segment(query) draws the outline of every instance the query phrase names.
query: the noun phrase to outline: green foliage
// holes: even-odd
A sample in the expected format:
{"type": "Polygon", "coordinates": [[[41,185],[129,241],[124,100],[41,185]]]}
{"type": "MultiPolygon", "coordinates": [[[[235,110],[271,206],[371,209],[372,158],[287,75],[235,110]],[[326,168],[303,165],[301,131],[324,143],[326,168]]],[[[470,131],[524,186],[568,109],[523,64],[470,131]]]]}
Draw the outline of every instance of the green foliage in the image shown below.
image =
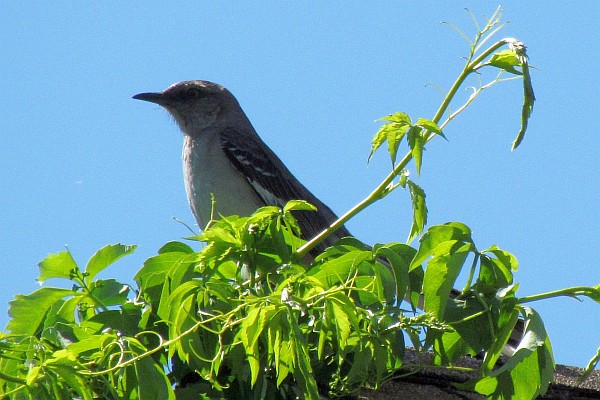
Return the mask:
{"type": "MultiPolygon", "coordinates": [[[[207,398],[315,398],[348,394],[362,387],[377,388],[401,368],[414,368],[403,360],[406,338],[419,352],[434,351],[434,366],[449,366],[462,355],[485,353],[480,377],[461,386],[491,396],[529,398],[545,392],[554,367],[550,343],[542,322],[533,309],[521,305],[512,282],[517,263],[513,255],[495,246],[479,252],[466,225],[453,223],[430,227],[415,248],[398,242],[369,248],[352,238],[342,239],[308,265],[295,258],[294,248],[300,243],[292,213],[300,202],[282,209],[264,207],[248,218],[229,217],[216,222],[198,238],[208,244],[198,253],[182,242],[169,242],[136,273],[136,291],[111,279],[88,278],[67,252],[49,256],[40,263],[40,277],[68,279],[73,289],[45,287],[11,302],[9,332],[2,337],[0,363],[1,393],[12,398],[173,398],[191,389],[207,398]],[[514,356],[498,369],[493,369],[520,315],[525,320],[525,335],[514,356]],[[472,279],[457,299],[448,299],[456,279],[466,264],[472,279]],[[427,314],[414,314],[400,308],[404,298],[413,309],[422,293],[427,314]]],[[[135,246],[111,245],[97,251],[84,271],[97,271],[134,250],[135,246]]],[[[586,295],[599,297],[598,288],[588,288],[586,295]]]]}
{"type": "MultiPolygon", "coordinates": [[[[432,119],[413,119],[401,112],[389,115],[373,139],[370,156],[387,141],[393,171],[372,194],[321,235],[306,243],[301,238],[294,211],[315,209],[304,201],[290,201],[284,208],[264,207],[248,217],[229,216],[214,223],[199,236],[190,239],[206,243],[201,252],[182,242],[168,242],[134,275],[135,286],[97,277],[100,272],[135,250],[135,246],[109,245],[96,252],[82,270],[68,251],[50,255],[40,263],[40,283],[50,279],[66,282],[69,288],[43,287],[30,294],[17,296],[10,304],[10,322],[0,338],[0,398],[23,399],[172,399],[176,398],[283,399],[333,397],[351,393],[363,387],[376,388],[398,373],[428,368],[449,367],[462,356],[484,354],[478,377],[459,386],[495,398],[533,398],[545,392],[555,369],[550,341],[540,316],[525,303],[557,296],[586,296],[600,303],[600,286],[568,288],[548,293],[518,298],[512,276],[518,265],[516,257],[494,245],[479,251],[468,227],[456,221],[426,229],[427,213],[424,190],[408,176],[407,164],[414,159],[417,176],[421,170],[423,149],[434,136],[443,136],[442,129],[484,90],[501,81],[497,78],[479,87],[455,113],[446,116],[448,106],[467,77],[488,67],[517,76],[524,81],[524,101],[520,131],[512,147],[521,143],[534,102],[524,45],[513,39],[503,39],[482,52],[480,47],[496,32],[500,17],[497,12],[470,44],[471,51],[464,69],[432,119]],[[420,236],[417,247],[402,243],[377,244],[371,248],[352,238],[344,238],[312,260],[307,257],[308,251],[349,218],[399,187],[409,189],[413,213],[408,243],[420,236]],[[524,335],[511,358],[496,366],[517,324],[524,325],[524,335]],[[420,353],[434,352],[432,364],[408,364],[404,358],[406,340],[420,353]],[[468,277],[459,296],[451,296],[463,269],[468,277]],[[398,162],[398,148],[405,138],[409,150],[398,162]],[[423,305],[426,312],[416,313],[423,305]]],[[[597,354],[587,368],[593,369],[600,358],[597,354]]]]}

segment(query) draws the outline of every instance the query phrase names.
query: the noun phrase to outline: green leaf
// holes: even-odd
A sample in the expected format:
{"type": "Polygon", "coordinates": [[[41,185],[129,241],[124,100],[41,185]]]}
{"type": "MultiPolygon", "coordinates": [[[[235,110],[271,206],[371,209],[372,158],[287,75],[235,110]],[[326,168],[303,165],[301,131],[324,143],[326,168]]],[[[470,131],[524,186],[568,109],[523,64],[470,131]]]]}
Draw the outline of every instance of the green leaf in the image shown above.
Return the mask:
{"type": "Polygon", "coordinates": [[[307,276],[311,277],[321,283],[324,288],[328,288],[347,281],[351,277],[351,273],[355,270],[362,261],[370,260],[372,256],[370,251],[352,251],[337,258],[327,261],[322,264],[318,264],[309,271],[308,270],[307,276]]]}
{"type": "Polygon", "coordinates": [[[502,353],[503,348],[507,344],[513,333],[520,313],[518,308],[513,308],[506,320],[503,327],[497,335],[496,339],[486,352],[485,357],[482,363],[482,370],[488,373],[493,369],[502,353]]]}
{"type": "Polygon", "coordinates": [[[471,244],[452,240],[438,245],[434,250],[432,259],[427,264],[423,286],[423,292],[425,299],[425,310],[433,314],[437,319],[444,320],[444,314],[447,303],[455,281],[471,249],[471,244]]]}
{"type": "Polygon", "coordinates": [[[393,122],[410,125],[412,124],[411,120],[409,115],[403,112],[395,112],[397,113],[387,115],[387,116],[381,118],[378,120],[384,121],[388,121],[393,122]]]}
{"type": "Polygon", "coordinates": [[[586,366],[583,372],[579,378],[577,383],[581,383],[586,380],[589,376],[596,368],[600,362],[600,347],[599,347],[596,353],[590,360],[586,366]]]}
{"type": "Polygon", "coordinates": [[[290,351],[294,356],[292,373],[300,389],[305,395],[306,398],[315,400],[320,399],[316,380],[312,370],[307,341],[297,323],[291,323],[290,338],[290,351]]]}
{"type": "Polygon", "coordinates": [[[399,145],[411,125],[410,118],[407,114],[399,112],[380,119],[381,120],[390,121],[380,127],[380,128],[373,138],[371,150],[367,161],[369,161],[375,152],[383,143],[388,142],[388,151],[393,165],[395,165],[396,158],[399,145]]]}
{"type": "Polygon", "coordinates": [[[328,311],[335,325],[337,343],[341,351],[346,348],[352,327],[358,331],[358,321],[356,315],[356,308],[350,299],[346,296],[340,293],[335,294],[327,297],[327,303],[329,307],[328,311]]]}
{"type": "Polygon", "coordinates": [[[285,214],[286,213],[293,210],[315,211],[318,209],[315,206],[306,201],[302,200],[291,200],[286,203],[283,210],[285,214]]]}
{"type": "Polygon", "coordinates": [[[410,125],[389,124],[384,127],[388,127],[387,132],[388,152],[390,155],[392,166],[395,166],[399,145],[410,127],[410,125]]]}
{"type": "Polygon", "coordinates": [[[145,261],[143,266],[134,277],[135,280],[142,289],[146,290],[151,287],[164,284],[167,274],[172,270],[188,260],[190,253],[170,252],[166,252],[149,258],[145,261]]]}
{"type": "Polygon", "coordinates": [[[446,139],[446,138],[443,133],[439,126],[433,121],[427,119],[421,118],[419,118],[415,124],[417,126],[434,133],[446,139]]]}
{"type": "Polygon", "coordinates": [[[528,122],[534,107],[535,97],[532,85],[527,58],[523,58],[522,68],[523,72],[523,82],[524,94],[521,118],[521,128],[512,145],[512,150],[515,150],[519,146],[523,139],[528,126],[528,122]]]}
{"type": "Polygon", "coordinates": [[[159,249],[158,254],[169,253],[169,252],[184,253],[194,253],[194,251],[191,247],[184,243],[176,241],[170,241],[172,242],[168,242],[159,249]]]}
{"type": "Polygon", "coordinates": [[[30,336],[36,334],[42,325],[48,311],[56,302],[61,301],[65,297],[75,294],[72,290],[48,287],[44,287],[28,295],[17,295],[14,300],[10,302],[9,315],[11,319],[7,325],[6,329],[14,334],[20,334],[30,336]]]}
{"type": "Polygon", "coordinates": [[[522,75],[522,73],[514,68],[516,66],[521,64],[518,56],[515,51],[511,49],[507,49],[493,54],[489,62],[492,66],[502,69],[510,73],[517,75],[522,75]]]}
{"type": "Polygon", "coordinates": [[[92,283],[90,301],[94,303],[98,307],[105,307],[125,304],[130,290],[130,287],[119,282],[113,279],[109,279],[105,280],[99,280],[92,283]]]}
{"type": "Polygon", "coordinates": [[[416,237],[422,233],[427,221],[427,214],[428,212],[425,201],[425,193],[422,188],[411,180],[406,181],[410,192],[413,214],[411,229],[407,242],[411,242],[416,237]]]}
{"type": "Polygon", "coordinates": [[[135,245],[123,245],[118,243],[116,244],[108,245],[97,251],[89,260],[85,270],[87,275],[85,279],[87,283],[90,283],[97,274],[122,257],[132,253],[138,247],[135,245]]]}
{"type": "Polygon", "coordinates": [[[518,270],[518,263],[515,257],[510,253],[500,249],[495,245],[481,252],[480,257],[480,263],[481,267],[479,273],[477,284],[478,289],[482,292],[494,292],[513,283],[513,276],[512,271],[518,270]],[[489,257],[490,253],[496,257],[489,257]]]}
{"type": "Polygon", "coordinates": [[[68,387],[73,390],[80,396],[77,397],[86,400],[93,400],[95,397],[90,387],[90,382],[78,373],[74,366],[68,365],[59,365],[53,365],[48,370],[52,371],[52,374],[61,379],[59,380],[64,380],[68,387]]]}
{"type": "Polygon", "coordinates": [[[50,278],[59,278],[70,279],[73,273],[77,271],[78,267],[70,252],[65,251],[55,254],[51,254],[39,263],[38,264],[40,270],[40,274],[37,280],[41,283],[50,278]]]}
{"type": "Polygon", "coordinates": [[[393,243],[385,245],[375,245],[373,250],[376,256],[385,258],[389,263],[392,268],[394,275],[394,282],[396,286],[396,292],[397,300],[400,301],[405,297],[410,282],[409,273],[409,269],[410,263],[416,252],[416,250],[407,245],[399,243],[393,243]]]}
{"type": "Polygon", "coordinates": [[[472,298],[464,300],[458,300],[454,299],[447,301],[444,313],[444,318],[452,328],[452,330],[442,331],[438,329],[428,329],[426,343],[434,342],[434,360],[436,365],[446,365],[454,363],[456,360],[467,355],[475,356],[491,344],[493,332],[489,315],[484,308],[481,303],[472,298]]]}
{"type": "Polygon", "coordinates": [[[426,259],[432,255],[436,247],[442,243],[451,240],[466,242],[472,242],[471,235],[471,230],[464,224],[457,222],[452,222],[441,225],[437,225],[430,227],[420,240],[420,245],[417,253],[411,263],[411,270],[422,264],[426,259]]]}
{"type": "Polygon", "coordinates": [[[408,131],[407,135],[408,141],[412,156],[414,160],[417,173],[418,176],[420,173],[422,161],[422,155],[424,147],[424,140],[422,134],[422,129],[416,126],[412,126],[408,131]]]}
{"type": "Polygon", "coordinates": [[[528,121],[532,113],[535,100],[535,97],[532,85],[528,62],[528,58],[526,52],[526,48],[522,42],[519,42],[513,39],[512,41],[508,42],[512,50],[515,53],[522,70],[524,95],[521,117],[521,128],[516,138],[512,144],[512,150],[515,150],[519,146],[523,139],[528,125],[528,121]]]}
{"type": "MultiPolygon", "coordinates": [[[[262,318],[261,315],[264,307],[260,305],[251,308],[246,317],[242,323],[238,334],[244,346],[251,373],[251,386],[254,387],[261,371],[260,364],[260,355],[259,351],[258,340],[265,326],[266,318],[262,318]]],[[[272,310],[274,306],[269,306],[272,310]]]]}
{"type": "Polygon", "coordinates": [[[504,365],[482,378],[473,380],[459,386],[463,388],[472,389],[491,398],[533,399],[545,394],[552,379],[555,368],[550,342],[541,319],[535,311],[528,307],[524,307],[525,314],[525,335],[515,353],[504,365]]]}
{"type": "Polygon", "coordinates": [[[139,359],[134,363],[137,379],[139,394],[139,399],[159,400],[166,399],[171,400],[175,400],[175,395],[168,379],[162,366],[159,365],[153,361],[152,357],[147,356],[139,359]]]}

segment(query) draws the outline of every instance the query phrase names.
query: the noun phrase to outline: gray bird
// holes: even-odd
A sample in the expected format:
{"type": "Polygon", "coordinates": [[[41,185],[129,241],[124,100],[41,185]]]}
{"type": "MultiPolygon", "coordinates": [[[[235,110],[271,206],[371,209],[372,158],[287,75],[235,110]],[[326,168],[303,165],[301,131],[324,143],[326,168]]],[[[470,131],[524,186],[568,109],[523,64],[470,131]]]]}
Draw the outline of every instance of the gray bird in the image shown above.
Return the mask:
{"type": "MultiPolygon", "coordinates": [[[[333,211],[309,191],[289,170],[272,150],[263,142],[233,95],[223,86],[207,81],[196,80],[176,83],[162,92],[137,94],[132,98],[159,104],[171,114],[184,134],[183,155],[184,180],[188,199],[191,209],[200,228],[204,228],[210,221],[212,208],[211,193],[215,199],[215,215],[235,215],[248,216],[260,207],[267,205],[282,207],[290,200],[305,200],[316,207],[317,211],[299,211],[295,213],[304,239],[309,240],[331,225],[337,218],[333,211]]],[[[319,252],[339,239],[351,235],[345,227],[341,227],[317,247],[313,253],[319,252]]]]}

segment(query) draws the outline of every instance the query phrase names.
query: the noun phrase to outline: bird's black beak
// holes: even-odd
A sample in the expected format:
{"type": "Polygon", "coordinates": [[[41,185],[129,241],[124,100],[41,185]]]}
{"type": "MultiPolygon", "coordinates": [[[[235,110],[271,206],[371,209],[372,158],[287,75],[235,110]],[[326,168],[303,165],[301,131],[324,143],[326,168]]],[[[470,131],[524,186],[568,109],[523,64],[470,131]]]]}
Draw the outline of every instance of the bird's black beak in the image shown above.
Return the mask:
{"type": "Polygon", "coordinates": [[[165,103],[165,97],[163,93],[161,92],[146,92],[148,93],[143,93],[137,94],[132,97],[134,99],[146,101],[162,105],[165,103]]]}

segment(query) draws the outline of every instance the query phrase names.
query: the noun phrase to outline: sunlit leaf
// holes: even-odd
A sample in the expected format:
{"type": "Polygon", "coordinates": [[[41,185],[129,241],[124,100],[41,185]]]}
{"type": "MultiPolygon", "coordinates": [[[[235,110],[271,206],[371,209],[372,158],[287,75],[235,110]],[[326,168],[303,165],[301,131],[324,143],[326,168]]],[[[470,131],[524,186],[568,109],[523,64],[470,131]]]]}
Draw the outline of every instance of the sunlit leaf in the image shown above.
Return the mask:
{"type": "Polygon", "coordinates": [[[415,125],[429,131],[434,133],[446,139],[442,131],[437,124],[433,121],[427,119],[421,118],[420,118],[416,121],[415,125]]]}
{"type": "Polygon", "coordinates": [[[511,49],[507,49],[493,54],[489,62],[493,66],[502,69],[510,73],[517,75],[523,74],[514,67],[521,64],[521,63],[515,51],[511,49]]]}
{"type": "Polygon", "coordinates": [[[138,247],[135,245],[130,245],[114,244],[112,245],[108,245],[97,251],[89,260],[85,270],[86,274],[86,282],[90,283],[98,273],[113,263],[124,256],[132,253],[138,247]]]}
{"type": "Polygon", "coordinates": [[[73,291],[65,289],[48,287],[43,287],[28,295],[17,295],[14,300],[10,302],[10,307],[8,312],[11,318],[7,325],[6,329],[14,334],[30,335],[34,335],[42,325],[47,312],[57,301],[61,301],[65,297],[74,294],[73,291]]]}
{"type": "Polygon", "coordinates": [[[426,206],[424,190],[418,185],[411,180],[407,180],[406,182],[408,186],[411,197],[411,201],[413,213],[411,228],[407,242],[409,242],[422,233],[427,221],[427,215],[428,211],[426,206]]]}
{"type": "Polygon", "coordinates": [[[523,74],[523,85],[524,93],[521,117],[521,128],[517,136],[512,145],[512,150],[515,150],[519,146],[523,139],[528,126],[528,122],[534,107],[535,97],[532,85],[527,56],[525,46],[522,45],[517,47],[517,51],[523,74]]]}
{"type": "Polygon", "coordinates": [[[420,243],[419,248],[411,264],[410,270],[422,264],[427,258],[431,256],[435,248],[442,243],[451,240],[466,242],[471,242],[471,230],[464,224],[457,222],[452,222],[440,225],[431,226],[419,241],[420,243]]]}
{"type": "Polygon", "coordinates": [[[422,155],[424,147],[424,140],[422,134],[422,129],[416,126],[412,126],[408,131],[407,135],[408,141],[412,156],[415,162],[417,174],[421,174],[420,173],[422,162],[422,155]]]}
{"type": "Polygon", "coordinates": [[[471,248],[471,244],[451,240],[438,245],[434,250],[432,259],[427,264],[423,287],[423,292],[425,299],[425,310],[431,313],[438,319],[443,320],[446,304],[453,289],[454,282],[461,270],[467,256],[471,248]]]}
{"type": "Polygon", "coordinates": [[[283,209],[284,213],[294,210],[316,211],[317,209],[315,206],[306,201],[302,200],[291,200],[286,203],[286,204],[283,209]]]}
{"type": "Polygon", "coordinates": [[[69,279],[73,273],[78,267],[70,252],[66,251],[54,254],[51,254],[39,263],[40,274],[38,278],[38,282],[43,282],[48,279],[53,278],[62,278],[69,279]]]}

